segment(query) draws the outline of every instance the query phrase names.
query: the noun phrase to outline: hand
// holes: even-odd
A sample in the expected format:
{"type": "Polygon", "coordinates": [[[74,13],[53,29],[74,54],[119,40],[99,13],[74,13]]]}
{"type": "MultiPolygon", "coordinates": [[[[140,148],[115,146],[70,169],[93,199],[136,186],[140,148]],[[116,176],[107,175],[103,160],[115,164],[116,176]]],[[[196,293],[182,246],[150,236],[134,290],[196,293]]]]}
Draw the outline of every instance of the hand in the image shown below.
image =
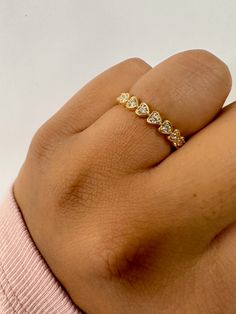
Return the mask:
{"type": "Polygon", "coordinates": [[[231,78],[227,67],[217,58],[205,51],[195,50],[175,55],[152,69],[140,59],[129,59],[104,72],[81,90],[37,132],[32,142],[27,158],[15,183],[15,195],[33,239],[54,274],[65,288],[75,303],[87,313],[136,313],[182,313],[236,313],[236,224],[236,151],[235,130],[236,108],[233,104],[222,111],[222,106],[231,88],[231,78]],[[128,91],[148,103],[153,110],[157,109],[190,139],[181,149],[171,153],[170,143],[150,125],[122,106],[116,104],[116,98],[122,91],[128,91]]]}

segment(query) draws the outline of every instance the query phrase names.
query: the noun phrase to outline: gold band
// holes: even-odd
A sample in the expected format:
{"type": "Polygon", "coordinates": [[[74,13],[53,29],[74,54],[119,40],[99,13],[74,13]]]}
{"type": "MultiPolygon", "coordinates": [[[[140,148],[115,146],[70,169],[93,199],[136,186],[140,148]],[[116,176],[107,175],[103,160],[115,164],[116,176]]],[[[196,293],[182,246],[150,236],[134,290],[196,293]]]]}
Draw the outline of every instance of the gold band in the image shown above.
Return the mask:
{"type": "Polygon", "coordinates": [[[173,146],[177,149],[184,145],[185,143],[185,138],[183,137],[178,129],[174,129],[170,121],[168,120],[163,120],[159,112],[157,111],[151,111],[149,107],[149,105],[144,102],[139,102],[138,98],[135,96],[130,96],[130,94],[126,92],[127,93],[121,93],[119,97],[117,99],[118,103],[124,105],[127,109],[131,110],[135,110],[135,113],[140,117],[145,117],[147,122],[147,123],[158,126],[158,131],[162,134],[167,135],[167,139],[171,142],[173,146]]]}

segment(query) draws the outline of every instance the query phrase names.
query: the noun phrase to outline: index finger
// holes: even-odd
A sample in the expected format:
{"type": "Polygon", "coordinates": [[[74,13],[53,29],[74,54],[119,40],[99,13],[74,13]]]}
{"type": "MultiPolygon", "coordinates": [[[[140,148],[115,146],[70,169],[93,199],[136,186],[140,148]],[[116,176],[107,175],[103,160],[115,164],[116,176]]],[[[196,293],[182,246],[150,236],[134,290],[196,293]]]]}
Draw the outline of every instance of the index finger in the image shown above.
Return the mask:
{"type": "Polygon", "coordinates": [[[116,98],[123,90],[129,90],[134,83],[147,72],[151,69],[151,66],[149,65],[141,59],[137,58],[130,58],[108,69],[89,82],[70,99],[46,124],[66,134],[81,132],[93,123],[109,109],[116,104],[116,98]]]}

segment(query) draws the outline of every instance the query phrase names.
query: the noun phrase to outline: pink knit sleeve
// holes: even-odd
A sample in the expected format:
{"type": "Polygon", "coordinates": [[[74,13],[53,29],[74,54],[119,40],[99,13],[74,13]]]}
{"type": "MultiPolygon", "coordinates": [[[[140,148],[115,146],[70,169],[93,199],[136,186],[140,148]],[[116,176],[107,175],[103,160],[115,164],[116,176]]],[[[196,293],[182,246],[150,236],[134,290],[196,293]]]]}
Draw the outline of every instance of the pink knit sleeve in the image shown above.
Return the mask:
{"type": "Polygon", "coordinates": [[[5,201],[0,207],[0,313],[35,314],[62,314],[81,313],[72,302],[69,297],[52,274],[35,246],[24,223],[23,219],[14,199],[12,191],[10,191],[5,201]]]}

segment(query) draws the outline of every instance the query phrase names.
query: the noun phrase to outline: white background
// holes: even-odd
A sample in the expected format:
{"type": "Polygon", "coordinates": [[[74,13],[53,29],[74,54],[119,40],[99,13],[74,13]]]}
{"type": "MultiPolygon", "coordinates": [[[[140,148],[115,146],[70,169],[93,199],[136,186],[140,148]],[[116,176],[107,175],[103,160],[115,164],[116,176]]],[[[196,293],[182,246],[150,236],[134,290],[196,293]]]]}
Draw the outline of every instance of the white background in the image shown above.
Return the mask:
{"type": "MultiPolygon", "coordinates": [[[[123,1],[101,0],[97,1],[65,0],[0,0],[0,197],[2,197],[8,186],[15,177],[23,161],[32,136],[36,129],[58,109],[63,103],[85,83],[104,69],[128,57],[139,56],[152,65],[156,64],[168,56],[182,50],[194,48],[204,48],[216,54],[228,64],[235,81],[236,75],[236,0],[181,0],[171,1],[167,0],[123,1]]],[[[236,91],[235,86],[228,100],[236,99],[236,91]]]]}

